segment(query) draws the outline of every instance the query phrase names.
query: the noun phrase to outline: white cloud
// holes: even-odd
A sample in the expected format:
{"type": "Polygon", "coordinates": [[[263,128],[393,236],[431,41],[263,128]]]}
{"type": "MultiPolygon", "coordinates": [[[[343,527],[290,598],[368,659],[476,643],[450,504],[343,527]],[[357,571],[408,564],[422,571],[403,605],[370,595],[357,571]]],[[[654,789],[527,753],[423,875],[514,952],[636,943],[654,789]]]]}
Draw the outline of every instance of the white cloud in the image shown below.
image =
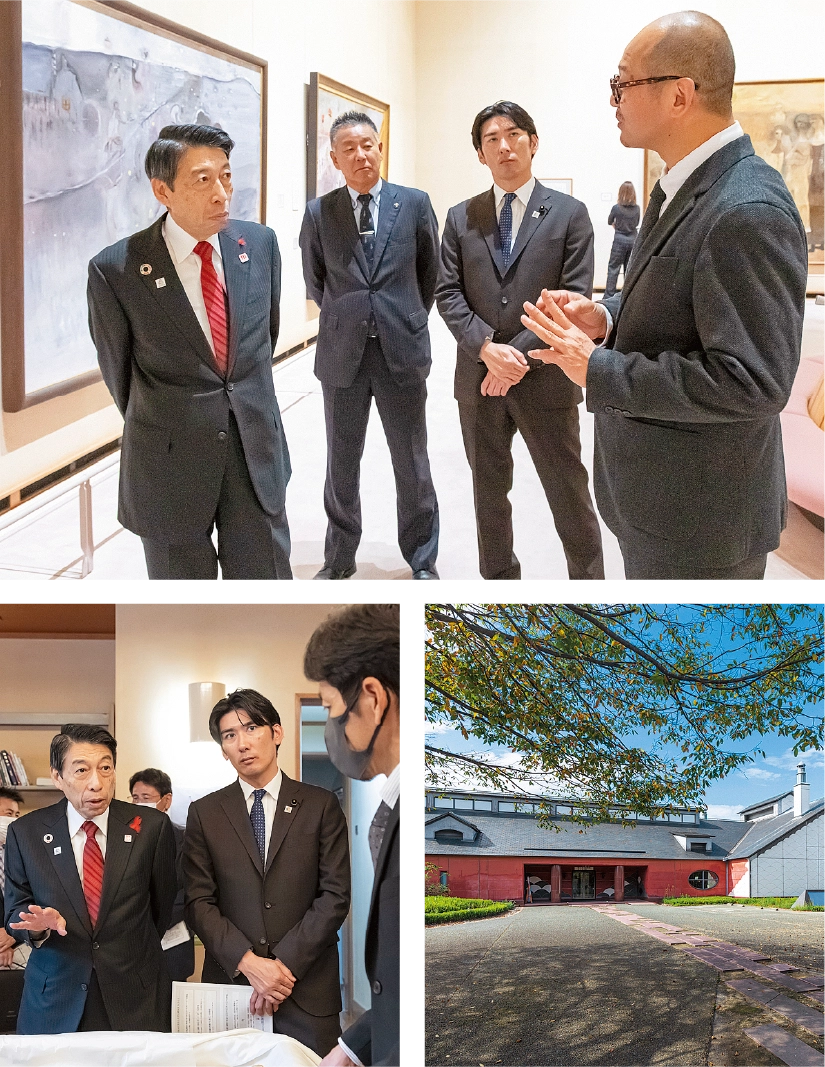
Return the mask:
{"type": "Polygon", "coordinates": [[[759,766],[751,765],[745,765],[736,772],[737,775],[748,780],[778,780],[786,777],[786,775],[775,772],[759,766]]]}
{"type": "Polygon", "coordinates": [[[739,821],[739,809],[738,805],[715,804],[710,804],[708,807],[708,819],[722,819],[739,821]]]}
{"type": "Polygon", "coordinates": [[[451,722],[437,722],[435,723],[428,723],[426,731],[427,734],[438,734],[457,733],[459,732],[456,725],[451,722]]]}

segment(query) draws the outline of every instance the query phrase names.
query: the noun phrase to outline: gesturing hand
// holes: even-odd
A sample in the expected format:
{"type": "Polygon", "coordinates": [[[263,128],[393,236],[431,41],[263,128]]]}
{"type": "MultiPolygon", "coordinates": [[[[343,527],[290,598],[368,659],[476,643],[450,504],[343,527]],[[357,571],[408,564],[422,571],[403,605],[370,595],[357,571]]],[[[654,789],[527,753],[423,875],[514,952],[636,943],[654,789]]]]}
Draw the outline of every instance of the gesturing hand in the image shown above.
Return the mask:
{"type": "Polygon", "coordinates": [[[538,309],[549,315],[549,306],[544,296],[548,296],[565,315],[570,322],[593,340],[600,340],[605,337],[607,330],[607,315],[604,307],[581,294],[565,290],[543,291],[536,303],[538,309]]]}
{"type": "Polygon", "coordinates": [[[526,314],[522,316],[522,323],[552,348],[545,350],[531,350],[529,354],[545,363],[556,364],[576,384],[585,387],[589,358],[596,346],[589,336],[571,322],[547,290],[543,290],[541,300],[547,313],[527,301],[524,305],[526,314]]]}
{"type": "Polygon", "coordinates": [[[51,907],[43,908],[33,903],[27,911],[21,911],[19,915],[19,921],[15,923],[8,923],[11,928],[24,930],[30,933],[38,933],[53,930],[62,936],[66,936],[66,921],[58,911],[51,907]]]}

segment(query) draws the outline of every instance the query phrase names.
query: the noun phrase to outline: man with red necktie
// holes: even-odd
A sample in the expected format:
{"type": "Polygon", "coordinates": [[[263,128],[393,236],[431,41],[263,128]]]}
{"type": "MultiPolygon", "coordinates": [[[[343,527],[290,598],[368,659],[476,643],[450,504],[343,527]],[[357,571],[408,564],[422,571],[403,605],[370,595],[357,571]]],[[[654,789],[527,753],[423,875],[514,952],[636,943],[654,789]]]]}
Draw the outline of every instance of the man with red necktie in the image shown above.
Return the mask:
{"type": "Polygon", "coordinates": [[[167,210],[152,226],[103,250],[89,263],[89,323],[102,375],[124,419],[118,520],[142,539],[150,579],[216,579],[219,562],[223,579],[290,579],[290,539],[284,499],[291,468],[272,377],[271,360],[279,329],[280,257],[275,233],[263,225],[229,219],[232,179],[229,159],[234,143],[221,128],[201,125],[165,126],[147,152],[145,167],[155,197],[167,210]]]}
{"type": "Polygon", "coordinates": [[[171,822],[163,812],[143,808],[137,816],[134,806],[114,799],[116,742],[105,728],[69,723],[53,738],[50,751],[51,778],[66,799],[21,817],[8,827],[6,851],[5,926],[10,935],[32,946],[18,1019],[18,1034],[35,1034],[109,1030],[171,1030],[171,981],[164,961],[161,939],[168,926],[176,893],[175,845],[171,822]]]}

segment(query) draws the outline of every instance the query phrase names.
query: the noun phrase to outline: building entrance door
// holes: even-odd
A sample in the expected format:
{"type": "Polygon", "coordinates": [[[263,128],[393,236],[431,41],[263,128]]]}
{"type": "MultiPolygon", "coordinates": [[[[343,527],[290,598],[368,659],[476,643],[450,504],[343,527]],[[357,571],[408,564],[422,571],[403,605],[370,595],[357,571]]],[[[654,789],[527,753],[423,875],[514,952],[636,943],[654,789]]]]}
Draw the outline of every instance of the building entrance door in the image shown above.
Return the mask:
{"type": "Polygon", "coordinates": [[[572,899],[595,899],[595,872],[592,870],[574,870],[572,873],[572,899]]]}

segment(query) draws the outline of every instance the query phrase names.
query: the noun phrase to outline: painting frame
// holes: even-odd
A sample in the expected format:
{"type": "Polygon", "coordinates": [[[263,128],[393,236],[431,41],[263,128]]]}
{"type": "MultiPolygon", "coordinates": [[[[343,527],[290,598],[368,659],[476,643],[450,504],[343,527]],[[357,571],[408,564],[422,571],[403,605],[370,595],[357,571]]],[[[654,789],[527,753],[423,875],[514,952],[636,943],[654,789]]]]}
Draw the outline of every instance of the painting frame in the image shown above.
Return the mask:
{"type": "Polygon", "coordinates": [[[390,104],[380,100],[317,72],[311,72],[307,104],[307,202],[331,190],[323,180],[322,165],[327,159],[319,145],[321,140],[326,134],[322,132],[323,123],[320,111],[324,93],[330,94],[356,109],[380,111],[381,115],[381,124],[379,128],[379,139],[383,144],[383,155],[381,167],[381,178],[388,181],[390,140],[390,104]]]}
{"type": "MultiPolygon", "coordinates": [[[[69,394],[101,381],[100,369],[94,368],[41,388],[29,389],[26,378],[25,281],[23,70],[23,17],[22,0],[8,0],[0,5],[0,69],[5,72],[3,97],[0,103],[0,135],[10,161],[10,172],[7,176],[8,211],[0,244],[0,366],[2,374],[2,407],[4,412],[14,413],[51,399],[69,394]]],[[[264,223],[266,215],[266,175],[268,66],[266,61],[123,0],[67,0],[72,3],[146,32],[241,67],[250,68],[260,76],[260,120],[258,211],[260,221],[264,223]]]]}
{"type": "MultiPolygon", "coordinates": [[[[825,78],[802,78],[798,79],[770,79],[735,82],[733,92],[733,115],[741,124],[745,133],[749,135],[754,142],[755,150],[759,154],[759,142],[752,111],[745,111],[748,90],[758,91],[772,89],[781,98],[783,91],[789,96],[801,86],[818,87],[817,100],[821,110],[825,85],[825,78]]],[[[646,149],[644,153],[644,207],[646,207],[651,191],[663,168],[663,163],[657,153],[646,149]]],[[[808,289],[809,293],[822,292],[825,266],[816,256],[816,243],[814,249],[809,249],[809,276],[808,289]]],[[[813,112],[815,118],[822,118],[821,113],[813,112]]],[[[805,209],[799,208],[804,221],[805,209]]],[[[795,196],[798,209],[800,204],[795,196]]],[[[789,107],[790,112],[797,109],[789,107]]]]}
{"type": "Polygon", "coordinates": [[[573,178],[537,178],[538,182],[548,188],[557,191],[566,195],[573,196],[573,178]]]}

